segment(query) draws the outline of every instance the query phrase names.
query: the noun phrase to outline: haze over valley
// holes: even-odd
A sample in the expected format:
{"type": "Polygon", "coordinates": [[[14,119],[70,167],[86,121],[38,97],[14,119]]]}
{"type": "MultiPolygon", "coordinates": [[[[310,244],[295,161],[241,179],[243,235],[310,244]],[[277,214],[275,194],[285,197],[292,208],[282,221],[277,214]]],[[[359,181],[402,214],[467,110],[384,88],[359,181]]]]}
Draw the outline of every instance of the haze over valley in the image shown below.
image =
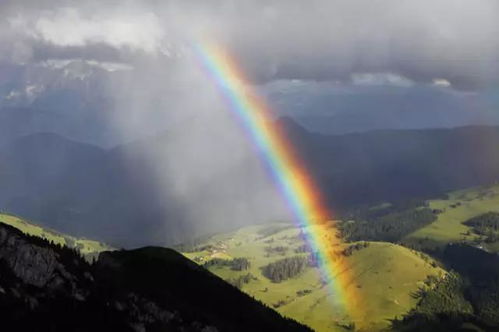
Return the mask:
{"type": "Polygon", "coordinates": [[[321,332],[496,331],[499,327],[499,36],[499,5],[498,1],[300,0],[129,0],[125,1],[5,0],[0,2],[0,313],[6,331],[128,331],[133,332],[316,331],[321,332]]]}

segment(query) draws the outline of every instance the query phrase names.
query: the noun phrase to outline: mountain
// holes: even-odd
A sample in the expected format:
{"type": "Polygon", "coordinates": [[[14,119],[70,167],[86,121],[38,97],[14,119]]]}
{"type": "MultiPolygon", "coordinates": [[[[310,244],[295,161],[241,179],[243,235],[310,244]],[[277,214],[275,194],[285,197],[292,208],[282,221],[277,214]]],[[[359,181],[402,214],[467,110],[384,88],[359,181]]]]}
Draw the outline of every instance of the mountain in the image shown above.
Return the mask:
{"type": "Polygon", "coordinates": [[[316,177],[331,206],[341,210],[348,206],[407,199],[417,197],[429,198],[448,191],[496,182],[499,178],[499,155],[496,150],[499,143],[499,127],[475,126],[450,129],[406,130],[385,130],[336,136],[311,133],[301,129],[296,129],[296,123],[289,119],[285,119],[281,126],[287,129],[290,139],[316,177]]]}
{"type": "Polygon", "coordinates": [[[473,93],[460,93],[453,89],[417,84],[411,87],[405,86],[382,85],[378,86],[355,86],[353,91],[339,86],[335,88],[328,83],[308,82],[297,82],[293,85],[285,81],[270,84],[278,89],[268,99],[273,109],[283,115],[289,115],[311,130],[327,134],[333,134],[337,135],[358,132],[366,132],[375,130],[398,129],[403,130],[410,129],[453,128],[472,125],[499,125],[499,114],[494,108],[482,101],[495,98],[492,92],[484,91],[473,93]]]}
{"type": "MultiPolygon", "coordinates": [[[[104,241],[114,246],[139,246],[148,243],[162,244],[178,242],[207,231],[221,231],[228,225],[239,226],[237,205],[231,203],[235,196],[242,200],[259,199],[251,193],[258,192],[258,184],[249,180],[259,176],[241,176],[240,171],[247,161],[243,159],[222,172],[218,172],[202,185],[188,203],[178,201],[173,184],[165,183],[162,177],[170,168],[149,155],[163,156],[164,148],[174,143],[172,135],[166,133],[111,149],[105,149],[71,140],[55,134],[37,134],[25,136],[4,144],[0,149],[0,209],[32,219],[57,230],[104,241]],[[203,222],[186,217],[186,212],[196,200],[217,197],[228,202],[218,215],[219,223],[216,228],[203,222]],[[243,192],[236,192],[230,185],[236,178],[246,182],[243,192]]],[[[358,134],[326,135],[309,132],[289,118],[284,118],[278,123],[286,132],[310,171],[316,178],[329,206],[339,216],[359,206],[416,198],[433,198],[447,191],[495,182],[499,179],[499,127],[478,126],[449,129],[376,131],[358,134]]],[[[216,134],[206,128],[207,138],[216,134]]]]}
{"type": "MultiPolygon", "coordinates": [[[[12,212],[21,214],[27,218],[49,223],[50,227],[66,232],[67,220],[79,219],[80,214],[93,209],[100,204],[100,200],[105,193],[107,175],[105,162],[106,151],[94,146],[69,140],[55,134],[44,133],[31,135],[22,137],[3,147],[0,154],[0,176],[4,190],[0,190],[0,200],[3,209],[12,212]]],[[[79,225],[70,223],[73,228],[79,225]]],[[[79,226],[89,227],[88,223],[79,226]]]]}
{"type": "Polygon", "coordinates": [[[52,243],[70,248],[78,251],[86,260],[91,261],[98,257],[99,253],[105,251],[110,251],[115,249],[104,243],[89,239],[83,238],[79,238],[58,232],[45,227],[43,227],[18,217],[11,215],[0,213],[0,223],[11,226],[30,236],[35,236],[46,240],[52,243]]]}
{"type": "Polygon", "coordinates": [[[82,60],[64,61],[43,62],[36,65],[16,65],[0,64],[0,71],[3,75],[0,79],[0,141],[4,142],[12,140],[22,136],[45,132],[57,133],[81,141],[105,145],[113,144],[116,140],[116,133],[111,132],[111,126],[107,120],[111,103],[110,98],[106,94],[107,88],[111,80],[118,80],[122,73],[108,71],[94,63],[82,60]]]}
{"type": "MultiPolygon", "coordinates": [[[[43,132],[52,132],[80,141],[108,147],[123,143],[125,139],[132,140],[176,126],[175,120],[165,114],[184,113],[182,106],[171,104],[171,100],[190,100],[192,91],[190,87],[184,90],[177,81],[172,87],[165,83],[143,91],[138,82],[143,74],[138,70],[124,64],[90,61],[82,59],[62,60],[51,59],[33,64],[0,64],[0,143],[20,136],[43,132]],[[140,106],[129,109],[130,103],[129,94],[122,91],[129,91],[142,101],[140,106]],[[123,136],[124,127],[135,127],[136,131],[127,129],[123,136]],[[134,120],[122,126],[130,117],[134,120]],[[152,105],[145,106],[153,99],[152,105]]],[[[413,86],[373,85],[334,86],[327,82],[279,80],[260,86],[260,90],[277,114],[292,116],[311,130],[329,134],[343,134],[355,132],[365,132],[380,129],[401,129],[455,127],[477,124],[499,124],[498,113],[485,101],[496,100],[492,91],[483,91],[475,93],[457,93],[452,89],[423,84],[417,84],[413,86]]],[[[164,82],[164,74],[155,71],[142,78],[149,82],[154,80],[151,75],[160,75],[159,82],[164,82]]]]}
{"type": "Polygon", "coordinates": [[[283,318],[278,314],[170,249],[150,247],[127,251],[103,252],[95,264],[90,264],[80,257],[75,250],[53,244],[41,238],[26,235],[11,226],[0,224],[0,307],[2,311],[2,328],[7,330],[26,331],[202,331],[309,331],[309,329],[291,320],[283,318]]]}

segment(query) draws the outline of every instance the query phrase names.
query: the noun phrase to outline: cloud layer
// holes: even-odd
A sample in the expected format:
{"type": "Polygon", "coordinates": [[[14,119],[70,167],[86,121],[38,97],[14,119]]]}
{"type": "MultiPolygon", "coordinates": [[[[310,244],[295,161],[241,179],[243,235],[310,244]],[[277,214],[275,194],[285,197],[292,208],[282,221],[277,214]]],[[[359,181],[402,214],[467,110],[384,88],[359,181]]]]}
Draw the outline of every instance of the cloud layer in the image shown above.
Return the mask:
{"type": "Polygon", "coordinates": [[[237,54],[253,77],[258,80],[286,79],[349,80],[354,74],[386,72],[402,76],[414,81],[431,82],[436,79],[449,81],[453,86],[464,89],[479,89],[497,83],[499,54],[499,2],[492,0],[469,1],[465,0],[413,1],[384,0],[364,1],[291,0],[281,1],[218,0],[214,1],[132,1],[82,2],[53,0],[49,1],[6,2],[1,7],[3,30],[1,38],[6,59],[23,62],[31,58],[77,56],[114,61],[132,61],[134,56],[168,57],[181,55],[189,44],[201,39],[209,38],[228,46],[237,54]]]}

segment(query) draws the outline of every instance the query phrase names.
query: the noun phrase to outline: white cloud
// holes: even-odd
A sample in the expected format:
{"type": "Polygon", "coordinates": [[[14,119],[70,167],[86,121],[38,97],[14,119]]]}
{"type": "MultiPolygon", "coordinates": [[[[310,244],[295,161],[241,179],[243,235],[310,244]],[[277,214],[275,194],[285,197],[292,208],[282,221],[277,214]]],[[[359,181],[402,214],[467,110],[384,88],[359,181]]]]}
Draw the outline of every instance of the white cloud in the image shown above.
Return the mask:
{"type": "Polygon", "coordinates": [[[91,44],[104,44],[118,48],[128,48],[135,51],[141,51],[151,54],[156,54],[162,50],[162,43],[165,33],[156,15],[150,12],[140,12],[104,13],[85,16],[78,10],[74,8],[63,8],[50,11],[43,11],[39,17],[32,23],[27,17],[18,16],[9,20],[11,27],[23,31],[30,36],[56,46],[65,47],[81,47],[91,44]]]}
{"type": "Polygon", "coordinates": [[[30,84],[26,86],[25,90],[25,94],[29,101],[30,100],[31,101],[35,99],[44,89],[44,87],[40,85],[32,84],[30,84]]]}
{"type": "Polygon", "coordinates": [[[73,62],[80,62],[84,63],[89,66],[99,68],[110,72],[130,70],[134,69],[130,64],[117,62],[98,61],[94,60],[70,59],[47,59],[38,64],[39,65],[46,68],[58,69],[62,69],[68,65],[73,62]]]}
{"type": "Polygon", "coordinates": [[[414,82],[402,76],[396,74],[390,73],[356,73],[351,75],[352,82],[354,85],[375,86],[389,86],[408,87],[413,86],[414,82]]]}
{"type": "MultiPolygon", "coordinates": [[[[379,81],[383,84],[407,84],[411,81],[430,83],[436,77],[448,80],[454,88],[475,89],[496,83],[499,71],[496,60],[499,55],[499,2],[492,0],[473,2],[466,0],[413,1],[385,0],[342,1],[336,0],[295,0],[262,2],[251,0],[188,1],[182,0],[158,1],[95,1],[46,0],[33,2],[31,6],[16,5],[16,10],[2,12],[17,35],[21,34],[46,44],[35,47],[35,58],[52,46],[59,48],[46,53],[62,52],[64,47],[75,47],[91,59],[90,52],[99,53],[102,49],[83,49],[88,46],[104,45],[125,52],[134,51],[174,58],[183,51],[183,45],[206,38],[213,39],[232,50],[252,77],[260,80],[291,79],[344,80],[357,72],[365,77],[353,77],[362,84],[379,81]],[[394,73],[392,77],[368,76],[383,72],[394,73]]],[[[17,58],[30,59],[30,50],[22,43],[17,46],[17,58]]],[[[107,54],[101,60],[120,62],[122,54],[107,54]]]]}
{"type": "Polygon", "coordinates": [[[7,100],[13,100],[17,99],[21,97],[21,92],[14,90],[13,90],[9,92],[9,94],[4,97],[7,100]]]}
{"type": "Polygon", "coordinates": [[[440,78],[435,78],[434,80],[433,78],[432,84],[436,86],[441,87],[447,88],[451,86],[451,84],[448,80],[440,78]]]}

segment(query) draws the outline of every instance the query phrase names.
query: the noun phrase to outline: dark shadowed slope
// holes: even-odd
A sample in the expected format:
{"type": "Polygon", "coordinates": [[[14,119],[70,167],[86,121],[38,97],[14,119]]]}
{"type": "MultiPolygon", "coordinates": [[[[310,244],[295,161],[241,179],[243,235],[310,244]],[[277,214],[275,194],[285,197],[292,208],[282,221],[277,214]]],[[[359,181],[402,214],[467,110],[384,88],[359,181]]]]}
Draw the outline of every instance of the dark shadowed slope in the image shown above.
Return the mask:
{"type": "Polygon", "coordinates": [[[111,282],[115,287],[127,289],[146,297],[161,306],[177,308],[189,320],[197,320],[210,323],[224,331],[304,331],[308,330],[291,320],[283,319],[278,313],[243,293],[239,290],[173,250],[159,247],[147,247],[128,251],[104,252],[97,263],[97,273],[105,278],[104,284],[111,282]]]}
{"type": "Polygon", "coordinates": [[[416,197],[430,197],[451,190],[495,182],[499,179],[499,154],[497,150],[499,143],[499,127],[475,126],[450,129],[406,130],[388,130],[338,136],[330,136],[310,133],[301,128],[289,118],[281,119],[281,125],[286,128],[291,139],[315,173],[331,205],[335,205],[339,208],[353,205],[406,199],[416,197]]]}
{"type": "Polygon", "coordinates": [[[95,265],[90,265],[73,250],[51,244],[39,238],[27,236],[16,229],[6,225],[0,225],[0,309],[2,313],[2,329],[9,331],[195,331],[310,331],[305,327],[281,316],[172,250],[161,248],[148,248],[103,254],[95,265]]]}
{"type": "Polygon", "coordinates": [[[81,221],[89,217],[88,212],[95,209],[105,197],[109,197],[109,191],[108,172],[106,162],[106,151],[94,146],[73,141],[54,134],[35,134],[17,139],[0,150],[0,177],[2,185],[0,192],[0,207],[5,210],[20,214],[28,218],[39,221],[61,231],[72,230],[76,233],[80,230],[89,230],[88,224],[81,221]]]}

